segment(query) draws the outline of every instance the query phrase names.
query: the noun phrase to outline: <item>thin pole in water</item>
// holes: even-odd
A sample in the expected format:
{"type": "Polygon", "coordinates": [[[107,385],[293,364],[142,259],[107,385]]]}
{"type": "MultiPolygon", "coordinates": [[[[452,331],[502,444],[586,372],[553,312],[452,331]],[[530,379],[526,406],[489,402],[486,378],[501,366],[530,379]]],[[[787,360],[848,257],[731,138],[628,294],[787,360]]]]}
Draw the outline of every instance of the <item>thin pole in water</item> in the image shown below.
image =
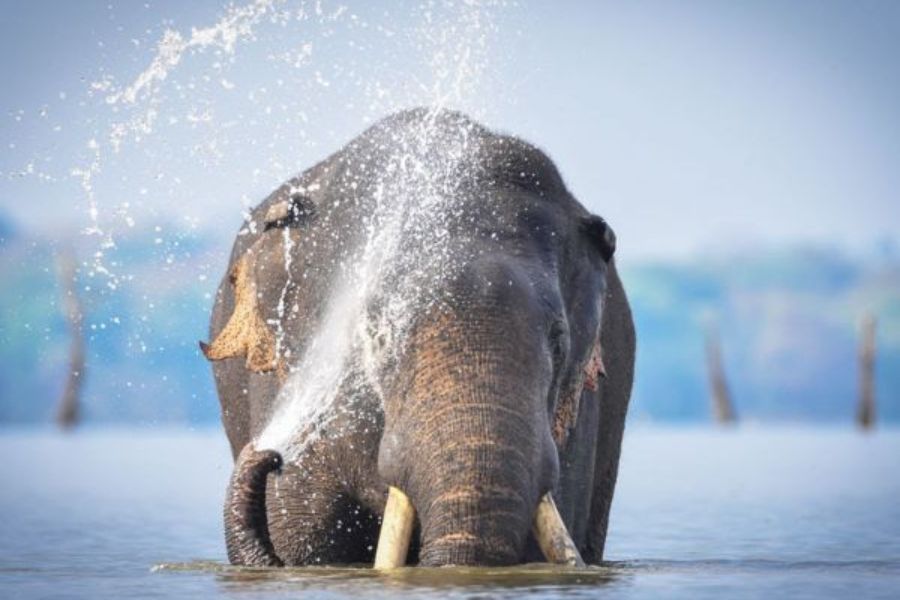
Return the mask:
{"type": "Polygon", "coordinates": [[[874,377],[876,354],[876,318],[871,314],[867,313],[863,318],[859,354],[859,394],[856,418],[857,425],[864,430],[869,430],[873,428],[876,420],[875,389],[874,377]]]}
{"type": "Polygon", "coordinates": [[[730,424],[736,422],[737,418],[733,406],[722,363],[721,350],[717,328],[711,324],[707,332],[706,339],[706,358],[713,412],[714,420],[721,424],[730,424]]]}
{"type": "Polygon", "coordinates": [[[61,299],[64,315],[67,321],[70,337],[68,372],[64,389],[59,401],[56,417],[57,424],[63,429],[68,429],[76,425],[80,419],[80,400],[85,370],[85,345],[82,327],[83,317],[83,309],[77,289],[76,262],[74,250],[69,249],[62,252],[58,258],[59,279],[62,295],[61,299]]]}

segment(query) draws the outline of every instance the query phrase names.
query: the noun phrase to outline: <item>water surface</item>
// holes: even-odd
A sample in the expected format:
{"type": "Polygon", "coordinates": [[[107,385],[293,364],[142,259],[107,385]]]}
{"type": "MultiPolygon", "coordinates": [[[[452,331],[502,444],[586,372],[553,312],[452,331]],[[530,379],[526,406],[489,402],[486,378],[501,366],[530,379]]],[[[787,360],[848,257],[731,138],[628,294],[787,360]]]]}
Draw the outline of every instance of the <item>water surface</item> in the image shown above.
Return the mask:
{"type": "Polygon", "coordinates": [[[238,569],[226,566],[220,513],[231,462],[221,431],[88,430],[65,436],[49,431],[4,430],[0,435],[2,489],[0,493],[0,596],[7,598],[181,598],[188,597],[429,598],[516,597],[704,598],[767,597],[820,598],[871,597],[896,598],[900,592],[900,430],[884,430],[865,436],[851,429],[743,428],[734,430],[635,428],[628,430],[607,548],[608,565],[583,571],[532,565],[511,569],[408,569],[386,577],[364,569],[321,568],[270,570],[238,569]]]}

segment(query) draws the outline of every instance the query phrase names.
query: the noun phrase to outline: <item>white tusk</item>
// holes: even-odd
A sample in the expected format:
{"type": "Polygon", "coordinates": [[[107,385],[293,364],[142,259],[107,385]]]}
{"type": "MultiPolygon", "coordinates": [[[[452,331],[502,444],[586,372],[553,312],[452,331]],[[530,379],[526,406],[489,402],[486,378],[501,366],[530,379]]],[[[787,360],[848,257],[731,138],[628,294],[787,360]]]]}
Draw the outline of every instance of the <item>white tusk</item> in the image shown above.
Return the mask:
{"type": "Polygon", "coordinates": [[[533,532],[538,544],[549,563],[563,564],[570,566],[583,567],[585,564],[561,517],[550,493],[546,493],[542,498],[535,513],[533,532]]]}
{"type": "Polygon", "coordinates": [[[374,564],[374,569],[391,569],[405,566],[415,518],[415,510],[406,494],[391,485],[385,508],[374,564]]]}

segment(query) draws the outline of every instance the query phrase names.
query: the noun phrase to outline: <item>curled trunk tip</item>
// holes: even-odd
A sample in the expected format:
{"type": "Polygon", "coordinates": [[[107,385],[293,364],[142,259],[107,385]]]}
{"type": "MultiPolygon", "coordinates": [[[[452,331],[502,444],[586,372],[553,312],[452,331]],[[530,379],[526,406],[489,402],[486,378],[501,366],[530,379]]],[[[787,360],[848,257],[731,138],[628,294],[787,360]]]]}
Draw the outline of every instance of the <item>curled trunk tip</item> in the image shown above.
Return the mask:
{"type": "Polygon", "coordinates": [[[279,469],[282,464],[282,458],[279,453],[273,450],[256,450],[251,444],[247,444],[238,456],[227,492],[224,513],[226,543],[229,559],[232,564],[250,566],[283,566],[282,562],[276,555],[269,536],[266,511],[266,486],[268,474],[279,469]]]}

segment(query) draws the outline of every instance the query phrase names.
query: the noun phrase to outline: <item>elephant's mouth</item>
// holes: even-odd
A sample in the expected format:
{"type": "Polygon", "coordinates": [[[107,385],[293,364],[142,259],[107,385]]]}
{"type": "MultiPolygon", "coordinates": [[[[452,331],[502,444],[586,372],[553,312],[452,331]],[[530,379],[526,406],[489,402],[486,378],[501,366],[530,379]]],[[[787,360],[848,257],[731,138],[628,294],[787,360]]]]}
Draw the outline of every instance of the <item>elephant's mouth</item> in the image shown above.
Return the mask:
{"type": "MultiPolygon", "coordinates": [[[[375,557],[374,569],[389,569],[401,567],[406,564],[408,550],[413,532],[415,517],[415,510],[407,495],[397,488],[390,487],[382,523],[381,531],[375,557]]],[[[584,562],[561,517],[550,493],[546,493],[541,499],[535,512],[532,530],[535,538],[546,559],[550,563],[572,566],[584,566],[584,562]]]]}

